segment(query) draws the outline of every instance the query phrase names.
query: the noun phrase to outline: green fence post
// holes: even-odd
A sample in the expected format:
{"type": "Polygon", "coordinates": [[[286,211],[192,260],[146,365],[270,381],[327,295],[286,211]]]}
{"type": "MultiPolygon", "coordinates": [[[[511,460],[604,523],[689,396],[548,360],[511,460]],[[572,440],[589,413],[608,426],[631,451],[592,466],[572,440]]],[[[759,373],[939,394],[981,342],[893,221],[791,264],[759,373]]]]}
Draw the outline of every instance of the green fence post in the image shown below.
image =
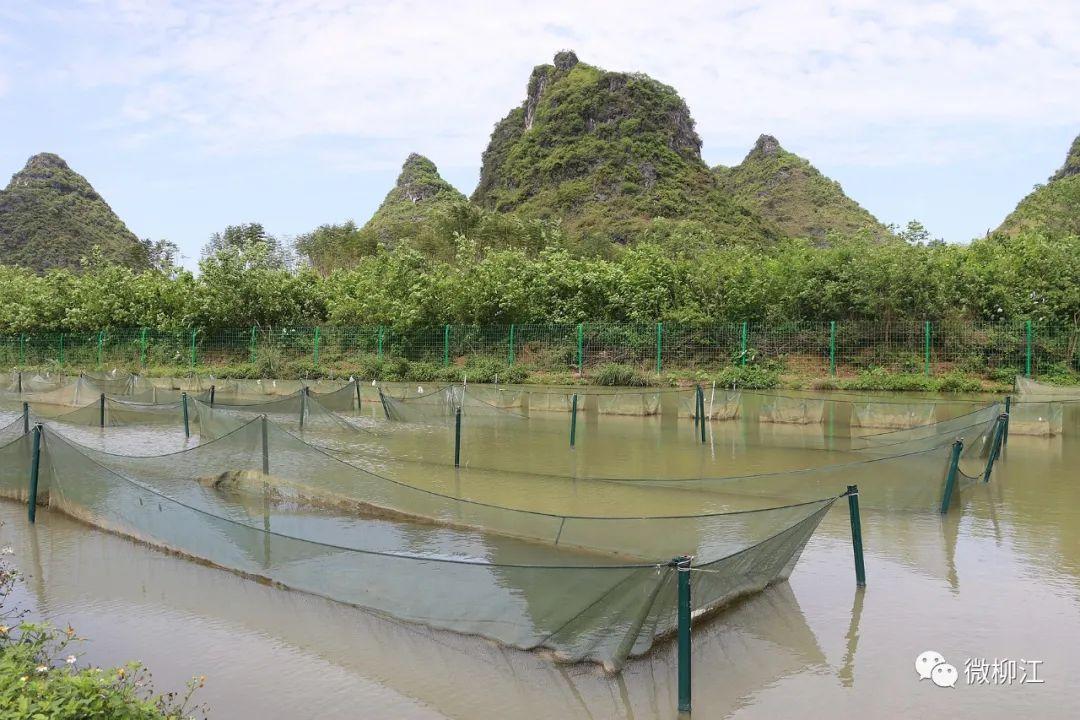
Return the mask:
{"type": "Polygon", "coordinates": [[[188,400],[187,392],[183,392],[181,396],[182,414],[185,437],[189,439],[190,435],[188,400]]]}
{"type": "Polygon", "coordinates": [[[656,326],[656,371],[657,375],[660,375],[662,371],[662,351],[663,329],[663,322],[658,322],[656,326]]]}
{"type": "Polygon", "coordinates": [[[583,323],[579,323],[577,329],[577,360],[579,377],[583,375],[583,323]]]}
{"type": "Polygon", "coordinates": [[[692,685],[691,662],[691,585],[690,581],[691,561],[689,557],[684,556],[673,559],[672,564],[676,567],[677,581],[677,645],[678,689],[678,712],[686,713],[691,711],[691,693],[692,685]]]}
{"type": "Polygon", "coordinates": [[[36,522],[36,513],[40,458],[40,449],[42,430],[42,425],[37,423],[33,432],[32,453],[29,482],[28,505],[28,518],[30,523],[36,522]]]}
{"type": "Polygon", "coordinates": [[[959,461],[963,446],[962,440],[958,439],[953,444],[951,452],[948,471],[940,509],[941,514],[946,514],[950,506],[955,487],[959,461]]]}
{"type": "Polygon", "coordinates": [[[1006,415],[1003,437],[1003,445],[1007,446],[1009,435],[1009,428],[1011,416],[1011,396],[1006,396],[1005,401],[1005,417],[1006,415]]]}
{"type": "Polygon", "coordinates": [[[924,343],[925,365],[925,374],[930,377],[931,374],[931,338],[932,330],[930,321],[926,321],[924,327],[924,343]]]}
{"type": "Polygon", "coordinates": [[[320,328],[316,327],[314,330],[313,351],[313,363],[316,368],[319,362],[320,338],[320,328]]]}
{"type": "Polygon", "coordinates": [[[515,325],[510,323],[509,330],[508,359],[508,363],[511,367],[515,362],[515,325]]]}
{"type": "Polygon", "coordinates": [[[97,365],[99,369],[103,366],[103,349],[104,331],[99,330],[98,336],[97,349],[97,365]]]}
{"type": "Polygon", "coordinates": [[[384,352],[383,345],[384,333],[384,329],[382,325],[378,326],[377,347],[377,356],[379,360],[383,359],[384,352]]]}
{"type": "Polygon", "coordinates": [[[571,421],[570,428],[570,447],[574,449],[576,440],[576,426],[578,402],[578,396],[575,392],[572,397],[571,421]]]}
{"type": "Polygon", "coordinates": [[[144,368],[146,367],[147,346],[147,328],[143,327],[140,334],[140,366],[144,368]]]}
{"type": "Polygon", "coordinates": [[[190,365],[192,370],[194,370],[197,360],[196,341],[197,329],[193,328],[191,334],[190,359],[190,365]]]}
{"type": "Polygon", "coordinates": [[[1032,351],[1033,331],[1031,319],[1025,320],[1026,346],[1025,369],[1025,377],[1031,377],[1032,371],[1032,351]]]}
{"type": "Polygon", "coordinates": [[[59,367],[63,369],[64,361],[64,333],[60,333],[59,340],[59,367]]]}
{"type": "Polygon", "coordinates": [[[455,439],[454,462],[454,467],[456,468],[460,467],[461,428],[461,408],[459,405],[455,410],[455,439]]]}
{"type": "Polygon", "coordinates": [[[250,347],[249,351],[250,357],[249,361],[251,364],[255,364],[257,360],[257,326],[252,326],[250,330],[250,347]]]}
{"type": "Polygon", "coordinates": [[[263,475],[269,475],[269,459],[268,436],[268,422],[267,417],[264,413],[261,417],[261,433],[262,455],[262,471],[263,475]]]}
{"type": "Polygon", "coordinates": [[[26,363],[26,353],[25,348],[26,338],[25,333],[20,333],[20,365],[25,367],[26,363]]]}
{"type": "Polygon", "coordinates": [[[741,328],[741,365],[745,366],[747,362],[748,346],[748,322],[743,320],[741,328]]]}
{"type": "Polygon", "coordinates": [[[848,485],[847,494],[849,505],[849,514],[852,536],[857,586],[866,586],[866,577],[863,553],[863,547],[857,485],[848,485]]]}
{"type": "Polygon", "coordinates": [[[836,373],[836,321],[830,321],[830,344],[829,348],[830,364],[830,374],[835,377],[836,373]]]}
{"type": "Polygon", "coordinates": [[[989,482],[993,467],[997,460],[1000,452],[1005,424],[1007,416],[1003,414],[999,416],[994,428],[991,448],[986,465],[983,478],[984,483],[989,482]]]}
{"type": "Polygon", "coordinates": [[[450,363],[449,358],[450,336],[451,330],[451,326],[447,323],[444,327],[443,360],[443,366],[449,366],[450,363]]]}

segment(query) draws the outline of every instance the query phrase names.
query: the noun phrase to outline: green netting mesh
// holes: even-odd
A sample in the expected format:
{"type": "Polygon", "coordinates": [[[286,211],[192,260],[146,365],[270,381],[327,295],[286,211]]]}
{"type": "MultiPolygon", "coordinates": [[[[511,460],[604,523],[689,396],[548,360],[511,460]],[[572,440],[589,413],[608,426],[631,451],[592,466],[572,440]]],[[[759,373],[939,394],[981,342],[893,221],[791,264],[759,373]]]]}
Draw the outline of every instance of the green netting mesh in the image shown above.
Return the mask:
{"type": "Polygon", "coordinates": [[[683,517],[559,517],[470,503],[395,483],[361,471],[316,450],[260,419],[214,442],[171,456],[138,459],[78,447],[46,427],[45,457],[50,468],[50,505],[100,527],[229,569],[435,627],[484,636],[524,649],[549,648],[560,660],[594,660],[617,669],[628,656],[643,653],[675,627],[674,574],[665,561],[672,555],[693,554],[698,567],[708,570],[694,589],[695,610],[707,611],[786,577],[815,527],[836,498],[752,511],[683,517]],[[263,437],[269,453],[269,475],[250,469],[262,465],[263,437]]]}

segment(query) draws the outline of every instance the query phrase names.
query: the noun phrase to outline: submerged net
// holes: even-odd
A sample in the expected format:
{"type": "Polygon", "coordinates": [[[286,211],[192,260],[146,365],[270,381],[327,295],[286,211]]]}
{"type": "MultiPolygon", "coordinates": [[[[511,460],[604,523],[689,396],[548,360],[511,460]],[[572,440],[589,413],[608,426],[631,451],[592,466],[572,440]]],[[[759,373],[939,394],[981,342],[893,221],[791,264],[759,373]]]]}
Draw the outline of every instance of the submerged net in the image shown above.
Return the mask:
{"type": "MultiPolygon", "coordinates": [[[[693,595],[696,612],[709,611],[787,577],[815,527],[836,498],[835,494],[801,504],[709,515],[646,517],[556,516],[470,502],[404,485],[342,463],[259,418],[212,443],[169,456],[138,458],[113,455],[78,446],[46,427],[44,458],[50,470],[46,484],[51,505],[80,519],[121,534],[222,567],[434,627],[483,636],[523,649],[547,648],[563,661],[593,660],[617,670],[628,656],[642,654],[675,627],[674,570],[666,565],[671,556],[690,554],[702,570],[693,595]],[[270,472],[262,473],[264,447],[270,472]]],[[[25,458],[12,449],[23,437],[0,450],[25,473],[25,458]]]]}

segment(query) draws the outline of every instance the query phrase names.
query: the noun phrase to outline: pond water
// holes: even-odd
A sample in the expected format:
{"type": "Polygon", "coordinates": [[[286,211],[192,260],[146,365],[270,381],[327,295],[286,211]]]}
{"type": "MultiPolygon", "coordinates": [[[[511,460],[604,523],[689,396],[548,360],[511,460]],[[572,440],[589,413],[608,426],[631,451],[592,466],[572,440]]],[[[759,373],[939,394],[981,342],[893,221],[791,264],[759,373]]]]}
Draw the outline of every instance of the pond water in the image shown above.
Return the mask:
{"type": "MultiPolygon", "coordinates": [[[[856,589],[846,504],[837,503],[811,539],[789,580],[743,600],[693,629],[694,717],[710,718],[979,716],[984,718],[1075,717],[1080,697],[1080,443],[1074,429],[1063,437],[1012,436],[989,483],[966,488],[951,513],[907,512],[869,502],[862,513],[869,585],[856,589]],[[915,674],[915,658],[926,649],[941,653],[960,673],[955,688],[939,688],[915,674]],[[982,684],[981,663],[1015,660],[1016,678],[1000,684],[982,684]]],[[[477,638],[395,621],[341,603],[257,583],[148,548],[45,510],[31,530],[22,505],[0,500],[0,543],[14,549],[13,559],[25,576],[12,601],[58,624],[70,624],[91,640],[78,649],[86,661],[111,665],[135,658],[149,665],[160,688],[180,687],[192,674],[209,678],[199,697],[210,705],[212,717],[575,718],[676,718],[674,644],[665,643],[612,677],[593,664],[565,665],[477,638]]],[[[487,502],[554,512],[601,514],[616,497],[620,508],[655,515],[727,507],[730,500],[701,489],[573,479],[569,477],[693,477],[749,473],[850,462],[853,456],[824,424],[763,426],[753,436],[734,423],[715,422],[706,445],[694,442],[692,422],[603,417],[581,425],[575,451],[568,450],[566,417],[481,429],[465,436],[465,471],[453,471],[447,432],[370,439],[351,448],[339,438],[324,436],[326,445],[356,463],[405,482],[487,502]]],[[[173,452],[186,444],[182,434],[133,428],[58,428],[91,445],[147,453],[173,452]]],[[[867,484],[883,472],[871,463],[864,471],[867,484]]]]}

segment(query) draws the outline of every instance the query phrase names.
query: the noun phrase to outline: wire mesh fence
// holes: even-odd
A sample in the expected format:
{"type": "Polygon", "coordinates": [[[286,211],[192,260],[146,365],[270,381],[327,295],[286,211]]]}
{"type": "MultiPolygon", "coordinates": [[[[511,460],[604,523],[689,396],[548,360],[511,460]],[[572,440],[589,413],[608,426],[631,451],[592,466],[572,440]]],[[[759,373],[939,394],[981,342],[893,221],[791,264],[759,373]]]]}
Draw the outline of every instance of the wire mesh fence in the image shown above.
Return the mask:
{"type": "Polygon", "coordinates": [[[538,369],[582,372],[609,363],[630,365],[647,372],[770,364],[791,372],[818,376],[850,374],[872,369],[933,375],[956,370],[971,373],[1037,375],[1080,371],[1080,327],[1029,322],[983,323],[896,320],[891,322],[841,321],[753,322],[704,324],[590,322],[573,324],[448,325],[407,328],[387,326],[260,327],[204,330],[197,327],[168,333],[145,328],[106,329],[94,332],[28,333],[0,337],[0,362],[9,367],[104,368],[262,365],[272,368],[283,363],[309,363],[313,368],[350,365],[362,359],[422,361],[445,366],[480,358],[538,369]]]}

